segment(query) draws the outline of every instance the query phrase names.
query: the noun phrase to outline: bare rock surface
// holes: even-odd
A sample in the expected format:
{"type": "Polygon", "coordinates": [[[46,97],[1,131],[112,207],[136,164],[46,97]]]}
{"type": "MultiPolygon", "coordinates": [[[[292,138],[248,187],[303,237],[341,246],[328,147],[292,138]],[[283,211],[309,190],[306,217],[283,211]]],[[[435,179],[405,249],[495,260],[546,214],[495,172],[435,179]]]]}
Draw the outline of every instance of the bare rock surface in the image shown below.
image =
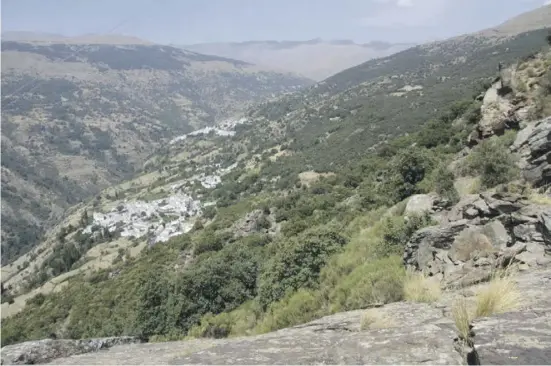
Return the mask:
{"type": "Polygon", "coordinates": [[[360,327],[363,310],[340,313],[322,318],[309,323],[263,335],[222,340],[195,340],[189,341],[118,346],[108,350],[58,359],[52,362],[56,364],[144,364],[148,363],[165,364],[341,364],[461,364],[461,355],[455,351],[453,341],[455,332],[452,321],[444,317],[441,310],[428,305],[402,302],[387,305],[380,310],[389,316],[390,320],[387,328],[362,331],[360,327]]]}
{"type": "Polygon", "coordinates": [[[517,281],[524,299],[521,309],[477,320],[473,323],[474,339],[475,347],[479,362],[483,365],[501,365],[505,364],[526,365],[534,365],[549,364],[551,360],[551,290],[551,270],[533,272],[519,276],[517,281]]]}
{"type": "Polygon", "coordinates": [[[522,170],[524,179],[536,186],[543,186],[551,183],[551,116],[530,124],[524,129],[520,131],[511,149],[520,155],[519,165],[522,170]]]}
{"type": "MultiPolygon", "coordinates": [[[[454,345],[457,334],[449,312],[458,292],[451,291],[445,293],[441,301],[433,305],[404,302],[389,304],[377,309],[389,319],[382,329],[361,330],[360,323],[365,310],[359,310],[335,314],[301,325],[258,336],[223,339],[198,339],[174,342],[116,345],[106,349],[92,350],[88,353],[65,356],[51,360],[51,364],[103,365],[114,364],[320,364],[466,364],[465,355],[460,354],[454,345]]],[[[474,323],[474,347],[479,364],[549,364],[551,348],[551,291],[544,291],[551,288],[551,266],[541,269],[520,272],[516,280],[524,300],[520,309],[502,314],[480,319],[474,323]]],[[[473,296],[478,285],[468,291],[462,290],[462,296],[473,296]]]]}
{"type": "Polygon", "coordinates": [[[446,287],[465,287],[486,281],[494,270],[514,262],[521,264],[524,268],[534,268],[548,264],[551,260],[550,254],[551,244],[549,229],[551,214],[551,206],[530,203],[521,195],[504,192],[466,196],[445,214],[445,220],[441,220],[441,224],[424,228],[414,233],[406,246],[404,254],[404,264],[410,268],[422,271],[443,281],[446,287]]]}
{"type": "Polygon", "coordinates": [[[95,352],[101,349],[106,349],[116,345],[135,343],[139,343],[138,339],[131,337],[111,337],[105,338],[82,340],[54,339],[47,339],[35,341],[30,341],[1,348],[1,364],[37,364],[46,363],[57,358],[86,353],[95,352]]]}

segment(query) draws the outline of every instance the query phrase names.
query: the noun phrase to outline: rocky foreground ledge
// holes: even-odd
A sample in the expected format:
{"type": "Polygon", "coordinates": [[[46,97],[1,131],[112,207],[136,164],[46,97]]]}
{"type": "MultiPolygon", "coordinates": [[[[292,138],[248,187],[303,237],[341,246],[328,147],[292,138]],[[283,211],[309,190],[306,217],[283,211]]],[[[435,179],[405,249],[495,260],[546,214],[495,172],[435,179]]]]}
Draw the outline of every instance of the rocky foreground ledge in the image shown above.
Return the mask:
{"type": "Polygon", "coordinates": [[[456,328],[450,314],[453,301],[458,295],[468,298],[474,296],[476,286],[463,290],[461,294],[449,292],[436,304],[427,304],[401,302],[386,305],[377,309],[387,320],[382,328],[363,331],[360,325],[365,309],[331,315],[306,324],[258,336],[216,340],[208,339],[160,343],[140,343],[132,338],[113,338],[83,341],[61,340],[43,340],[2,347],[2,364],[36,364],[40,363],[85,365],[130,364],[370,364],[441,364],[445,365],[470,364],[549,364],[551,360],[551,266],[539,270],[521,272],[516,279],[524,300],[522,309],[490,317],[479,319],[473,323],[474,338],[474,349],[465,350],[459,345],[456,328]]]}

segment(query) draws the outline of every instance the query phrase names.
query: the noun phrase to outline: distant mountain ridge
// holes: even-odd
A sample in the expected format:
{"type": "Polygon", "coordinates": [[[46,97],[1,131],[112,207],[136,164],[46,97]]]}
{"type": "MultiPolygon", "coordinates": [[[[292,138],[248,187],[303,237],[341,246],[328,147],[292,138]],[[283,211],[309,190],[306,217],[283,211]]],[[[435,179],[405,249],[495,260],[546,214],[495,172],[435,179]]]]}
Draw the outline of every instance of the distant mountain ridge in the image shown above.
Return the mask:
{"type": "Polygon", "coordinates": [[[320,81],[343,70],[372,59],[387,56],[414,46],[414,44],[406,43],[391,43],[379,41],[373,41],[362,45],[351,40],[324,40],[317,38],[304,41],[277,41],[273,40],[237,42],[221,42],[186,45],[179,45],[178,47],[197,52],[242,60],[256,64],[300,74],[315,80],[320,81]]]}
{"type": "Polygon", "coordinates": [[[72,37],[59,34],[27,31],[9,31],[1,33],[2,41],[28,42],[33,43],[55,43],[78,44],[106,44],[153,45],[154,43],[137,37],[117,34],[86,34],[72,37]]]}

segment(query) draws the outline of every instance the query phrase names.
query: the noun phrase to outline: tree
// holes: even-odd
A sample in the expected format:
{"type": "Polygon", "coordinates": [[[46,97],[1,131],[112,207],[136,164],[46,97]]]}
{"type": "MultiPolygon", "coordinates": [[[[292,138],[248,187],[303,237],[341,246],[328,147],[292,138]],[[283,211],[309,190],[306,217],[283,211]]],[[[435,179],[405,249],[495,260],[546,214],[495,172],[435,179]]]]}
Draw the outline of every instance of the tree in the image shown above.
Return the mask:
{"type": "Polygon", "coordinates": [[[321,270],[331,255],[341,249],[349,240],[336,230],[330,227],[321,226],[312,228],[296,237],[281,243],[275,255],[268,263],[260,278],[259,291],[259,302],[265,308],[272,302],[279,300],[287,293],[303,287],[313,287],[317,282],[321,270]]]}
{"type": "Polygon", "coordinates": [[[146,340],[153,335],[160,334],[164,334],[168,331],[167,316],[167,310],[166,306],[168,302],[170,290],[170,285],[163,274],[160,270],[155,269],[142,275],[140,286],[138,291],[139,295],[136,320],[135,331],[138,336],[146,340]]]}

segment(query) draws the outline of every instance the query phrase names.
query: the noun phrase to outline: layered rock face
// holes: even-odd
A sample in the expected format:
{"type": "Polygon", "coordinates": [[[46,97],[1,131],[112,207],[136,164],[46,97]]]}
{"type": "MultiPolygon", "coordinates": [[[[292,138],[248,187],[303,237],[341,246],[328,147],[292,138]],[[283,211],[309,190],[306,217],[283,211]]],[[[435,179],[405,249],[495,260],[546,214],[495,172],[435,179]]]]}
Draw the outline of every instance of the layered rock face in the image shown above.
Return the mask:
{"type": "Polygon", "coordinates": [[[470,195],[464,198],[441,218],[442,224],[425,228],[415,233],[407,244],[404,256],[404,262],[406,266],[440,278],[446,287],[464,287],[488,280],[493,270],[508,265],[512,262],[518,263],[524,268],[543,266],[551,262],[551,242],[549,234],[551,226],[551,211],[549,206],[532,204],[520,195],[505,193],[470,195]]]}
{"type": "Polygon", "coordinates": [[[524,179],[537,187],[546,186],[551,183],[551,116],[529,125],[518,133],[516,140],[511,149],[520,156],[519,166],[522,170],[524,179]]]}

